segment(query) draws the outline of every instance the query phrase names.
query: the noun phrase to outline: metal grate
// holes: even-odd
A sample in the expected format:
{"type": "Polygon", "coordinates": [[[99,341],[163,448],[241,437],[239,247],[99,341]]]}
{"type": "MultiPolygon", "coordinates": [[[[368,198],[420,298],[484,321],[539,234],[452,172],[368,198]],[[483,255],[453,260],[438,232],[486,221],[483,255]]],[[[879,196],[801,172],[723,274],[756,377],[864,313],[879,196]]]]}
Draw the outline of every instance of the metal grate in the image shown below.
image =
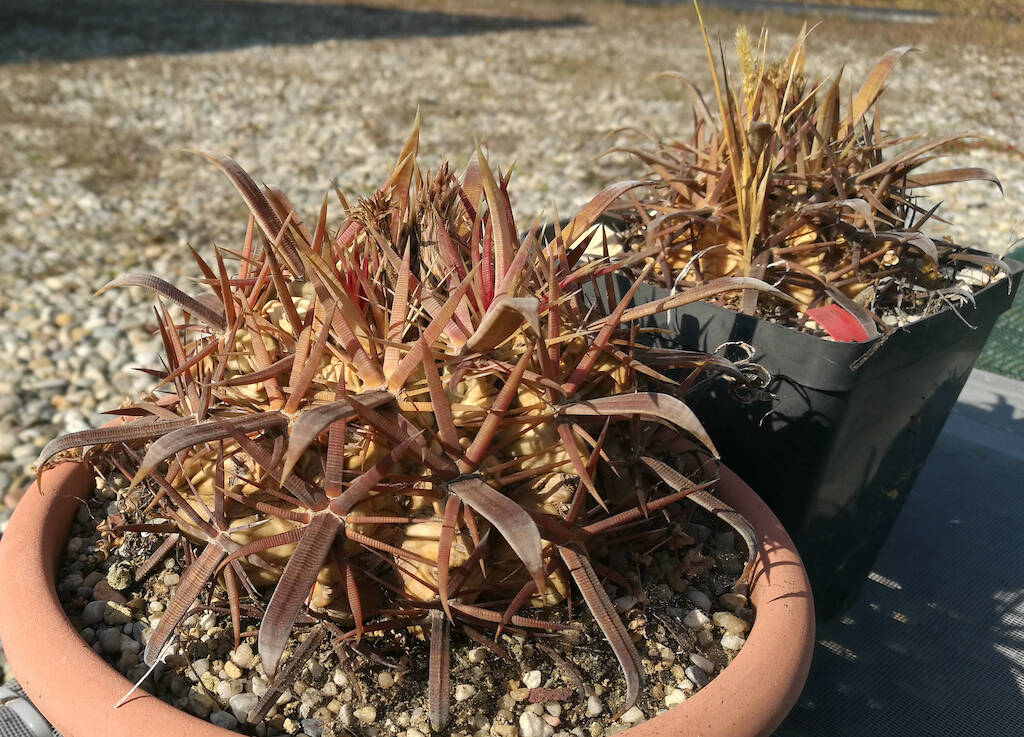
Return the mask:
{"type": "MultiPolygon", "coordinates": [[[[989,371],[1020,380],[1024,380],[1024,289],[1017,294],[1012,307],[997,321],[977,363],[977,367],[989,371]]],[[[1024,248],[1009,254],[1019,260],[1024,260],[1024,248]]]]}
{"type": "Polygon", "coordinates": [[[27,698],[17,681],[12,679],[0,687],[0,737],[61,737],[59,733],[52,727],[27,698]]]}

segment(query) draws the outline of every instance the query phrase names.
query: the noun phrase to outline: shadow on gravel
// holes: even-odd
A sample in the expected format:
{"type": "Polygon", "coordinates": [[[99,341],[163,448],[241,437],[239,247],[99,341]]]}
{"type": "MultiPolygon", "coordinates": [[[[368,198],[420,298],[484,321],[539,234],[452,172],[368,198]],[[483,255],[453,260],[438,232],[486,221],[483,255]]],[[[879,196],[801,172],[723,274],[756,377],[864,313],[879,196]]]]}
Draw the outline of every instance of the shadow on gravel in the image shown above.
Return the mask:
{"type": "Polygon", "coordinates": [[[66,0],[6,0],[0,3],[0,64],[47,60],[70,61],[92,58],[221,51],[260,45],[307,44],[330,39],[362,39],[422,36],[449,36],[582,25],[582,20],[574,15],[551,19],[532,19],[366,7],[368,6],[245,0],[80,0],[73,3],[66,0]]]}

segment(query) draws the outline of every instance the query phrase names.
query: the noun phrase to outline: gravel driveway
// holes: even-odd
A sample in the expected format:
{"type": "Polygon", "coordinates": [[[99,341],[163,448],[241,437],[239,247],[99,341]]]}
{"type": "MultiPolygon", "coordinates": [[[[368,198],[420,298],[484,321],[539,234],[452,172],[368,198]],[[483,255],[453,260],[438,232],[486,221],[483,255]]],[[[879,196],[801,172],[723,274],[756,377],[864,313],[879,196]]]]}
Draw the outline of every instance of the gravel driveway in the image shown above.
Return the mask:
{"type": "MultiPolygon", "coordinates": [[[[418,107],[423,115],[422,162],[434,168],[444,155],[463,165],[478,136],[501,167],[517,163],[511,191],[522,224],[556,201],[560,215],[570,214],[604,183],[638,171],[624,156],[597,157],[617,141],[606,132],[626,125],[682,134],[690,119],[689,101],[675,84],[651,79],[657,70],[679,69],[710,90],[703,51],[690,8],[643,8],[613,3],[417,3],[346,6],[301,3],[144,1],[64,4],[17,0],[0,10],[0,327],[0,492],[13,502],[41,445],[57,434],[94,425],[123,396],[150,383],[129,367],[158,365],[158,341],[151,335],[151,296],[135,289],[90,296],[115,274],[130,270],[154,271],[178,283],[197,274],[184,243],[209,256],[213,244],[239,246],[247,223],[244,207],[226,179],[185,148],[220,151],[235,157],[256,176],[284,190],[309,221],[333,179],[350,195],[365,194],[384,180],[418,107]]],[[[831,21],[812,35],[810,66],[821,73],[846,63],[846,79],[859,81],[886,50],[903,42],[921,47],[894,74],[884,111],[889,129],[903,133],[971,130],[1014,142],[1024,104],[1021,57],[984,37],[963,37],[956,23],[902,26],[831,21]]],[[[1024,161],[1017,150],[998,143],[963,151],[964,165],[989,167],[1004,180],[1005,199],[991,186],[967,184],[946,189],[949,232],[963,243],[1001,252],[1021,230],[1020,206],[1024,199],[1024,161]]],[[[772,19],[775,50],[787,49],[800,25],[798,19],[772,19]]],[[[728,43],[739,17],[717,10],[707,20],[728,43]]],[[[742,21],[759,27],[761,18],[747,15],[742,21]]]]}

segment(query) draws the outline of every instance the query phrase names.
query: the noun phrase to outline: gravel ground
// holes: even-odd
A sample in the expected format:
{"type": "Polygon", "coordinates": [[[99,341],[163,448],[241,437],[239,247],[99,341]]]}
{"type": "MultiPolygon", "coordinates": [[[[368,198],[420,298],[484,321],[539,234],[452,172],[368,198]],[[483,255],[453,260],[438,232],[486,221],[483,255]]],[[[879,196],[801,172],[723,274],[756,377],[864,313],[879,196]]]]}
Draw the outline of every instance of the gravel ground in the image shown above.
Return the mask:
{"type": "MultiPolygon", "coordinates": [[[[553,202],[567,215],[606,182],[638,171],[624,156],[597,157],[617,141],[606,132],[625,125],[681,134],[690,119],[688,100],[675,84],[651,79],[663,69],[682,69],[704,89],[710,89],[700,40],[687,7],[648,8],[610,3],[476,3],[470,11],[456,3],[348,6],[245,2],[214,3],[82,2],[73,6],[17,0],[0,11],[0,132],[6,143],[0,150],[0,489],[13,504],[41,445],[57,434],[96,425],[121,397],[149,383],[129,367],[158,365],[158,343],[151,333],[150,296],[136,289],[91,296],[105,281],[126,270],[152,271],[180,284],[197,273],[184,245],[187,241],[209,256],[213,244],[240,245],[246,224],[244,207],[226,179],[185,148],[219,151],[235,157],[255,175],[283,189],[310,220],[333,179],[350,195],[366,194],[384,180],[418,107],[423,114],[422,161],[433,168],[446,155],[462,166],[478,136],[497,165],[516,164],[512,198],[523,224],[553,202]]],[[[831,21],[812,35],[810,67],[823,73],[845,62],[847,79],[859,81],[887,48],[906,42],[922,49],[902,62],[887,92],[887,126],[898,133],[970,130],[1014,142],[1024,101],[1020,53],[981,34],[975,41],[957,25],[868,25],[831,21]],[[948,47],[955,30],[960,47],[948,47]]],[[[1017,149],[994,143],[962,152],[963,165],[990,167],[1004,180],[1005,198],[988,185],[947,187],[945,210],[953,237],[970,245],[1001,252],[1020,231],[1019,208],[1024,199],[1024,160],[1017,149]]],[[[785,50],[800,24],[795,18],[772,20],[775,49],[785,50]]],[[[717,12],[707,15],[712,28],[729,41],[738,16],[717,12]]]]}

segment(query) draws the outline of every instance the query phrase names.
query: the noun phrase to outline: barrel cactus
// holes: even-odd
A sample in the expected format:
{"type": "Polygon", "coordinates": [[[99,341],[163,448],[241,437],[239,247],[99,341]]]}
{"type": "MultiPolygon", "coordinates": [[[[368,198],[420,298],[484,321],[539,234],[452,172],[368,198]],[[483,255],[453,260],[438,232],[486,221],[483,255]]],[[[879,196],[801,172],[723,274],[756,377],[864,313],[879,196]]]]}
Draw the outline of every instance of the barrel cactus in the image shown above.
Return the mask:
{"type": "MultiPolygon", "coordinates": [[[[243,613],[259,613],[258,649],[266,675],[278,681],[301,653],[282,664],[282,655],[297,624],[314,626],[303,647],[328,635],[336,648],[358,643],[366,633],[413,628],[431,640],[430,718],[436,729],[447,721],[447,643],[452,629],[564,630],[556,608],[575,586],[616,654],[627,683],[620,714],[637,702],[641,678],[640,660],[602,585],[601,558],[619,529],[686,497],[720,513],[752,545],[750,526],[713,499],[707,479],[690,480],[656,437],[685,435],[707,456],[715,456],[714,445],[678,396],[650,391],[667,365],[743,378],[730,364],[706,355],[644,352],[630,337],[628,322],[653,308],[614,301],[610,290],[595,305],[583,300],[581,286],[598,283],[610,264],[584,258],[589,228],[606,207],[638,183],[618,183],[601,192],[549,240],[518,232],[508,197],[509,176],[495,175],[478,149],[461,177],[444,165],[433,175],[417,168],[418,124],[387,181],[374,195],[345,206],[345,222],[329,233],[326,199],[311,233],[282,194],[257,185],[233,160],[208,155],[240,191],[251,212],[246,239],[240,251],[217,250],[212,264],[196,256],[208,292],[193,297],[152,274],[126,274],[106,286],[146,286],[181,309],[178,320],[162,305],[156,312],[167,361],[154,392],[115,411],[121,423],[56,439],[43,450],[41,468],[88,446],[87,460],[116,465],[147,500],[146,520],[131,529],[165,534],[195,552],[146,648],[149,664],[173,649],[176,629],[197,602],[218,595],[230,610],[237,647],[243,613]]],[[[250,718],[257,719],[273,702],[273,691],[250,718]]]]}

